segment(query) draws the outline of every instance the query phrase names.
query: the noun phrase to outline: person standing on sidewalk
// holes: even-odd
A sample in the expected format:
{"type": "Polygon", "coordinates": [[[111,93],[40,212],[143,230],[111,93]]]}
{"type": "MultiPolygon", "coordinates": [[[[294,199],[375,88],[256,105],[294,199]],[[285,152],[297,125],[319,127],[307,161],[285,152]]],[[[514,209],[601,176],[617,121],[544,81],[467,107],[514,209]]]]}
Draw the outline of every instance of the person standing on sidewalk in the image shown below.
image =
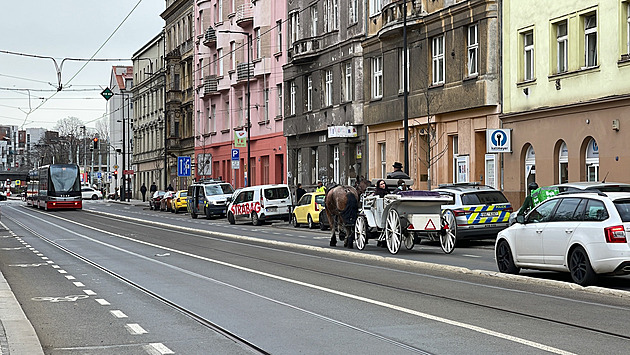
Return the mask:
{"type": "Polygon", "coordinates": [[[142,201],[145,202],[145,200],[147,189],[144,182],[143,182],[141,187],[140,190],[140,191],[142,195],[142,201]]]}

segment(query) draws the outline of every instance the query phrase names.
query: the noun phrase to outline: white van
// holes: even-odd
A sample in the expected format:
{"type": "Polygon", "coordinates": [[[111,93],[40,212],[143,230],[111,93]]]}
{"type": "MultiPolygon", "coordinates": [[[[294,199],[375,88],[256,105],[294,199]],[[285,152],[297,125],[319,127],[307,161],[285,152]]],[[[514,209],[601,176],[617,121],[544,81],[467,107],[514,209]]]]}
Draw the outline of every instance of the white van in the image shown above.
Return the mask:
{"type": "Polygon", "coordinates": [[[264,221],[279,220],[289,221],[292,204],[292,200],[289,186],[285,184],[275,184],[273,185],[262,185],[243,188],[238,191],[228,199],[229,203],[227,209],[227,217],[230,224],[234,224],[238,221],[251,221],[253,225],[258,226],[264,221]]]}

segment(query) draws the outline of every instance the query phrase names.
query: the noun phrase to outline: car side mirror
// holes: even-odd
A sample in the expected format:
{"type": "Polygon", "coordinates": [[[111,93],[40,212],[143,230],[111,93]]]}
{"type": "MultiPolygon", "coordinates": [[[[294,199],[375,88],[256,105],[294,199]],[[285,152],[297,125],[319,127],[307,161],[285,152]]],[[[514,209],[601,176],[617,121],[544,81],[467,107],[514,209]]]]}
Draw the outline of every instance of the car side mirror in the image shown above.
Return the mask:
{"type": "Polygon", "coordinates": [[[228,196],[226,199],[227,202],[232,202],[233,201],[233,197],[232,196],[228,196]]]}
{"type": "Polygon", "coordinates": [[[516,220],[517,223],[521,224],[525,224],[525,216],[523,215],[517,215],[516,220]]]}

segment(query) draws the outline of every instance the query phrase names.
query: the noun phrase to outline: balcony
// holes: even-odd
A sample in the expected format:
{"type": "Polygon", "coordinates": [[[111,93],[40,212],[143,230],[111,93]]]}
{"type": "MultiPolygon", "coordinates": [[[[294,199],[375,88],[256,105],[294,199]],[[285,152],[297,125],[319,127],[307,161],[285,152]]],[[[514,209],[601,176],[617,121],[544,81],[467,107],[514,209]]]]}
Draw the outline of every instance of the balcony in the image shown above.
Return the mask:
{"type": "Polygon", "coordinates": [[[252,79],[254,75],[253,67],[253,63],[238,63],[237,66],[237,81],[240,81],[247,80],[248,76],[248,66],[249,68],[249,75],[252,79]]]}
{"type": "Polygon", "coordinates": [[[321,47],[321,43],[320,39],[312,38],[305,38],[307,39],[302,39],[295,42],[290,50],[293,62],[302,62],[312,60],[318,56],[321,47]]]}
{"type": "Polygon", "coordinates": [[[205,46],[210,47],[216,46],[217,40],[216,31],[211,27],[207,27],[209,28],[205,31],[203,43],[205,46]]]}
{"type": "Polygon", "coordinates": [[[253,21],[254,15],[253,7],[251,3],[246,3],[248,4],[243,4],[238,6],[236,14],[236,23],[239,27],[244,28],[248,26],[252,25],[253,21]]]}
{"type": "Polygon", "coordinates": [[[218,79],[216,75],[209,75],[205,77],[204,78],[204,83],[203,88],[204,86],[204,96],[218,93],[218,79]]]}

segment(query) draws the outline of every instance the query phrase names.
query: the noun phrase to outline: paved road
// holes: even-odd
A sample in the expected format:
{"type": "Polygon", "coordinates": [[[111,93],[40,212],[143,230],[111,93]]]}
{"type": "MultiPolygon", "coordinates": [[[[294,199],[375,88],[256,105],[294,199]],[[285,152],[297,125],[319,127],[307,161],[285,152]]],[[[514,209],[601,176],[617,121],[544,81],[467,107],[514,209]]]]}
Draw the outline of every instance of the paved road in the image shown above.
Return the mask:
{"type": "MultiPolygon", "coordinates": [[[[219,221],[202,221],[180,220],[188,226],[174,229],[148,222],[150,212],[163,220],[169,214],[123,208],[127,214],[139,213],[141,222],[101,214],[72,211],[46,213],[12,204],[3,210],[3,220],[19,238],[0,238],[0,267],[31,320],[47,354],[159,353],[234,353],[257,352],[247,346],[229,339],[219,330],[207,327],[205,320],[273,354],[365,353],[370,354],[446,353],[450,354],[501,353],[625,353],[630,335],[625,323],[630,313],[628,298],[562,283],[544,283],[521,278],[496,276],[479,271],[424,263],[424,257],[464,258],[463,254],[448,256],[426,252],[437,246],[423,246],[420,250],[404,251],[394,258],[381,248],[363,252],[324,247],[316,232],[273,227],[230,226],[219,221]],[[199,230],[208,222],[215,232],[199,230]]],[[[117,208],[96,201],[94,208],[117,208]]],[[[487,253],[487,247],[465,249],[487,253]]],[[[168,224],[179,224],[177,217],[168,224]]]]}

